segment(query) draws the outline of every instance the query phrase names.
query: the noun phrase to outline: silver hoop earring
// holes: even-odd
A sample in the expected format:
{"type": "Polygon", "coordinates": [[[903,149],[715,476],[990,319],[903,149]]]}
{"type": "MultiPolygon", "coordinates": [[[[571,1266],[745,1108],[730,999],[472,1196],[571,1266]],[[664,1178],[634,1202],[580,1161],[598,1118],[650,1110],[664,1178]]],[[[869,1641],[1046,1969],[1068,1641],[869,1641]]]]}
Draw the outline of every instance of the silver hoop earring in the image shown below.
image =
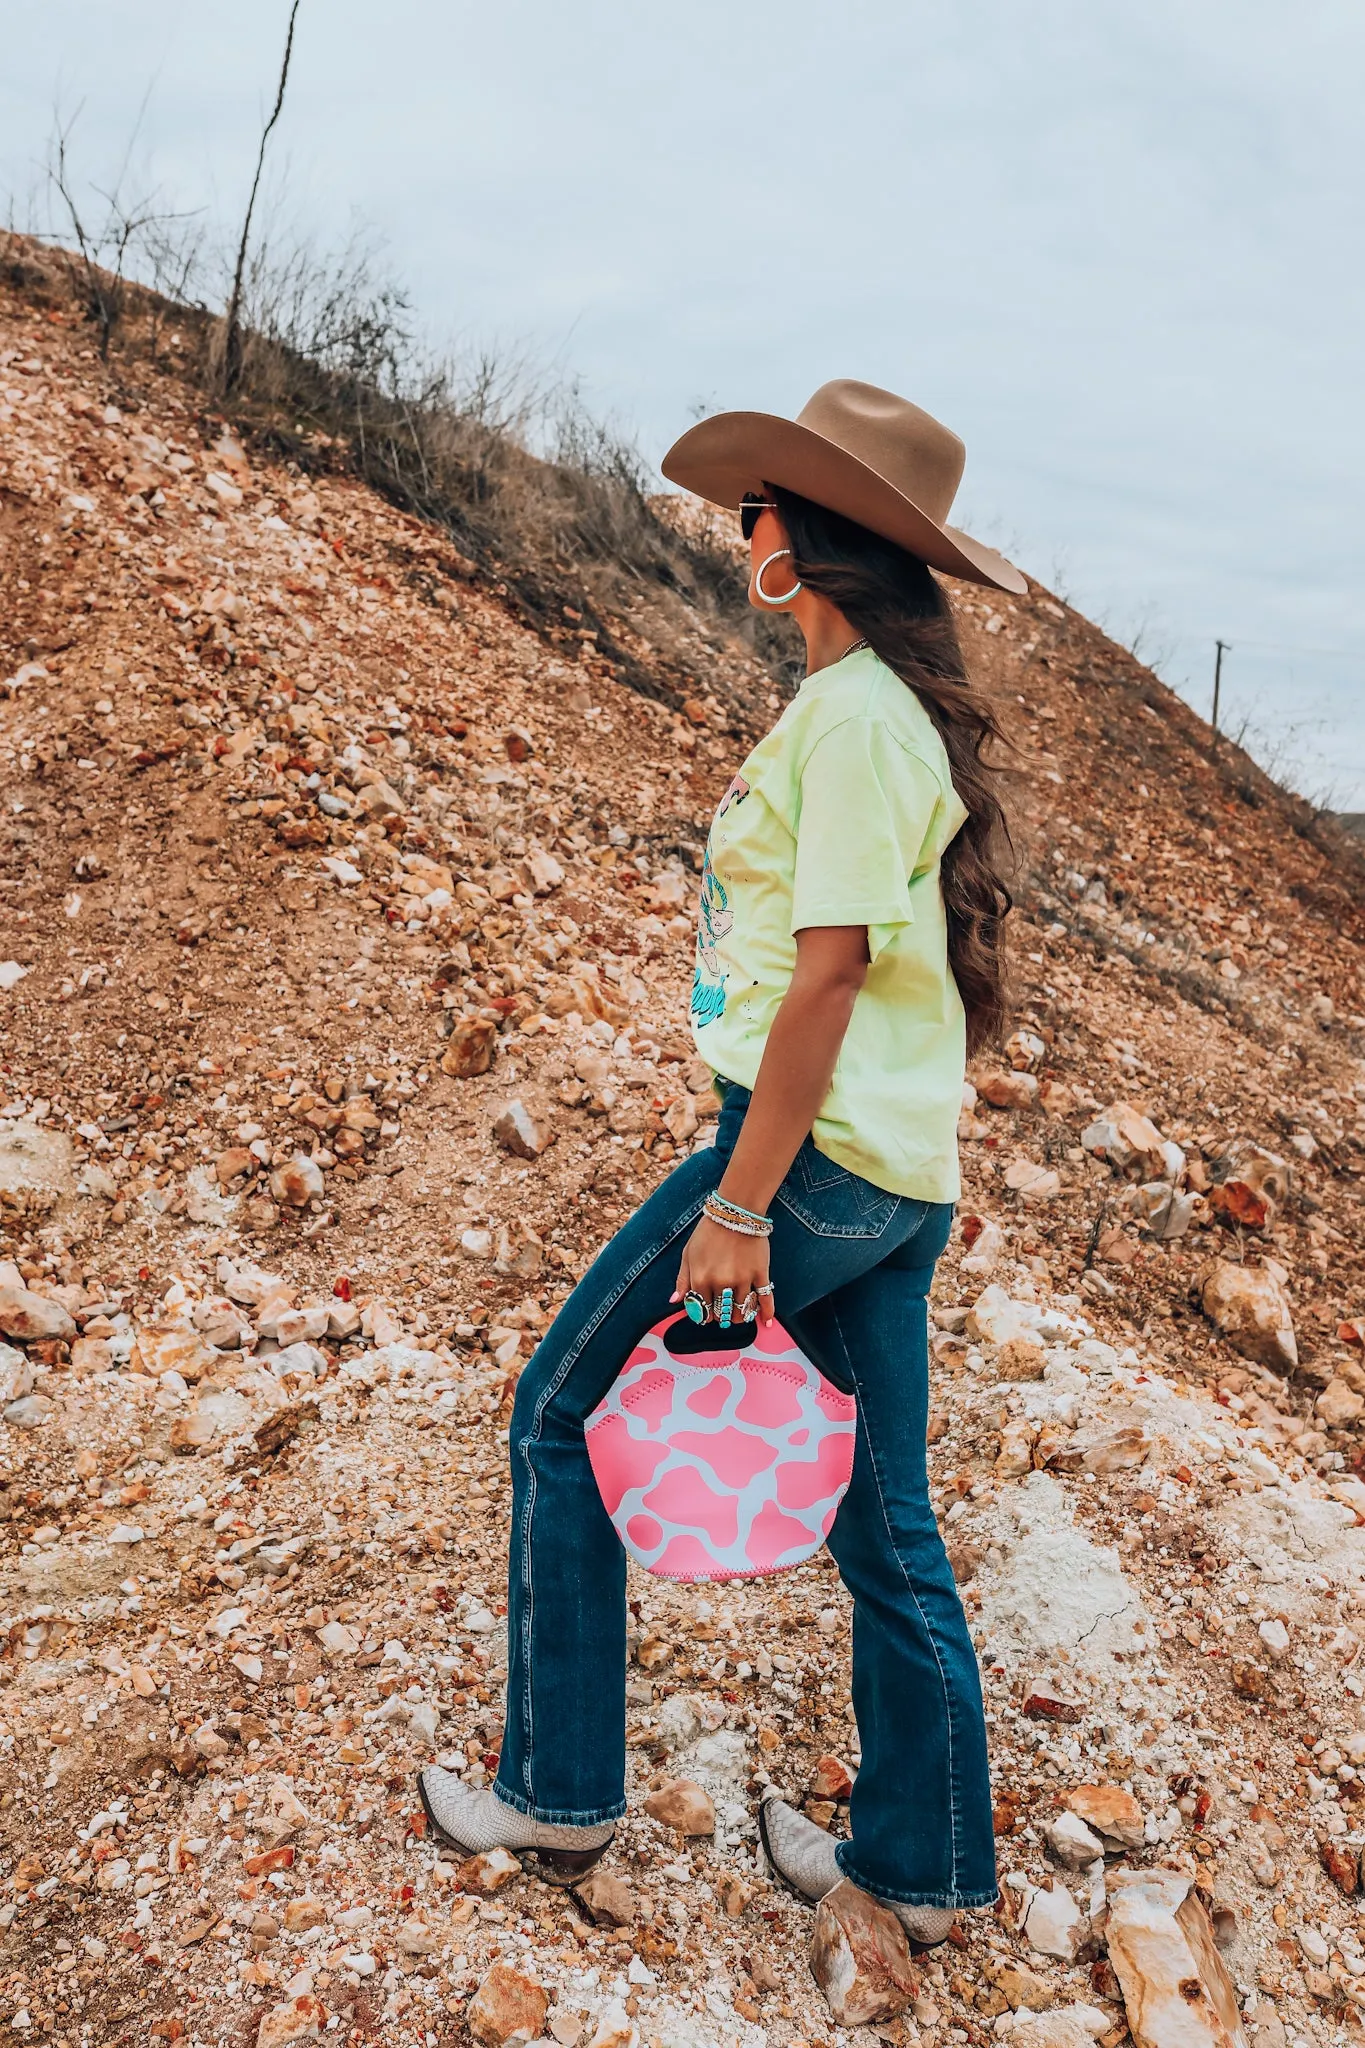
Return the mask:
{"type": "Polygon", "coordinates": [[[769,555],[759,567],[754,576],[754,588],[761,602],[770,607],[779,607],[791,601],[804,587],[798,579],[789,591],[778,596],[770,596],[764,589],[762,579],[768,567],[783,556],[790,557],[793,552],[791,548],[782,548],[769,555]]]}

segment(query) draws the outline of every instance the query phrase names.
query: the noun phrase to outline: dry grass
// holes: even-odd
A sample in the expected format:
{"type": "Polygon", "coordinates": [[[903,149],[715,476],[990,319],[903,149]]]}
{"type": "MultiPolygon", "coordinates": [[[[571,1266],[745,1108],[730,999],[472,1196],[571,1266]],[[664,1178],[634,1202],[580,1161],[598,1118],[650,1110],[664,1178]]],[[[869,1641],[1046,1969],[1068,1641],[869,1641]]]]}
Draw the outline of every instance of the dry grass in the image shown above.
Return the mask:
{"type": "Polygon", "coordinates": [[[308,251],[256,252],[245,275],[243,351],[230,398],[222,390],[224,267],[189,227],[178,241],[158,222],[158,240],[120,244],[120,272],[109,280],[89,254],[10,233],[2,254],[8,276],[31,295],[79,308],[115,374],[139,363],[168,366],[198,382],[208,409],[255,443],[311,472],[349,470],[399,506],[444,531],[477,571],[508,593],[529,625],[562,630],[567,612],[632,688],[677,704],[693,690],[700,645],[728,644],[759,662],[764,673],[737,687],[735,710],[746,721],[772,686],[795,686],[791,631],[749,612],[738,538],[727,519],[680,515],[676,500],[658,492],[634,445],[593,418],[574,389],[510,358],[433,359],[413,342],[408,302],[360,239],[328,258],[308,251]]]}

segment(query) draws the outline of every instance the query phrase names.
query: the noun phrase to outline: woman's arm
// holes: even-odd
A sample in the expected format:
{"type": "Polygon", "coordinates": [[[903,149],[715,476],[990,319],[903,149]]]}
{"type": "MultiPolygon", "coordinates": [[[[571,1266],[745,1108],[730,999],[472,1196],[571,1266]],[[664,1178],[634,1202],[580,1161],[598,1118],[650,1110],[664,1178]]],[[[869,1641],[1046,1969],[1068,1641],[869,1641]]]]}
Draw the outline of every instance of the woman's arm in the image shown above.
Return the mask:
{"type": "MultiPolygon", "coordinates": [[[[806,928],[796,934],[797,958],[791,981],[770,1031],[740,1136],[720,1183],[720,1193],[745,1208],[764,1215],[815,1120],[829,1090],[837,1057],[869,965],[867,930],[862,925],[806,928]]],[[[768,1241],[736,1234],[702,1217],[688,1242],[678,1278],[678,1296],[692,1290],[709,1302],[731,1286],[737,1307],[751,1290],[769,1281],[768,1241]]],[[[760,1297],[760,1314],[765,1322],[772,1320],[773,1299],[760,1297]]]]}

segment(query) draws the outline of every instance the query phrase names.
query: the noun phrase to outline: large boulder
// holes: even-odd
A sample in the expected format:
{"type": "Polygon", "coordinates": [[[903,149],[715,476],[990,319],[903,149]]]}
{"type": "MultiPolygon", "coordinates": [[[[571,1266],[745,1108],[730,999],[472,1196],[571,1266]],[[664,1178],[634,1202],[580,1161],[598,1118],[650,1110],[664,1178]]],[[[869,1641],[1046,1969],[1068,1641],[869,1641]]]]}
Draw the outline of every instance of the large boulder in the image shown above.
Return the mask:
{"type": "Polygon", "coordinates": [[[979,1096],[993,1107],[1016,1110],[1027,1110],[1035,1105],[1039,1091],[1039,1083],[1034,1076],[1026,1072],[989,1072],[978,1081],[979,1096]]]}
{"type": "Polygon", "coordinates": [[[912,1965],[907,1937],[898,1917],[888,1908],[845,1878],[817,1906],[810,1956],[812,1972],[837,2022],[850,2027],[887,2022],[895,2018],[918,1995],[919,1983],[912,1965]]]}
{"type": "Polygon", "coordinates": [[[1210,1207],[1229,1224],[1261,1231],[1268,1229],[1288,1195],[1291,1181],[1290,1167],[1284,1159],[1247,1140],[1239,1140],[1222,1159],[1213,1162],[1214,1184],[1209,1195],[1210,1207]]]}
{"type": "Polygon", "coordinates": [[[1136,1849],[1143,1845],[1145,1834],[1145,1815],[1137,1799],[1122,1787],[1110,1784],[1085,1784],[1072,1789],[1065,1797],[1065,1806],[1112,1846],[1136,1849]]]}
{"type": "Polygon", "coordinates": [[[473,1014],[462,1017],[453,1025],[449,1042],[440,1062],[443,1071],[458,1078],[472,1078],[487,1072],[492,1064],[498,1036],[496,1025],[492,1019],[473,1014]]]}
{"type": "Polygon", "coordinates": [[[1027,1902],[1024,1918],[1024,1933],[1031,1947],[1038,1953],[1056,1957],[1067,1963],[1074,1961],[1086,1937],[1089,1924],[1068,1888],[1055,1878],[1050,1886],[1035,1890],[1027,1902]]]}
{"type": "Polygon", "coordinates": [[[302,1209],[311,1200],[320,1198],[326,1190],[322,1171],[314,1159],[297,1149],[292,1156],[273,1171],[270,1177],[271,1192],[276,1202],[284,1206],[302,1209]]]}
{"type": "Polygon", "coordinates": [[[1242,1355],[1282,1373],[1292,1371],[1299,1361],[1284,1268],[1271,1259],[1259,1264],[1238,1264],[1222,1259],[1214,1261],[1203,1276],[1201,1295],[1203,1309],[1220,1333],[1227,1337],[1242,1355]]]}
{"type": "Polygon", "coordinates": [[[75,1191],[75,1152],[70,1138],[32,1122],[19,1121],[0,1131],[0,1216],[31,1223],[49,1213],[62,1199],[75,1191]]]}
{"type": "Polygon", "coordinates": [[[545,1989],[533,1980],[503,1963],[495,1962],[484,1976],[466,2010],[466,2021],[472,2036],[486,2048],[500,2048],[514,2038],[529,2041],[541,2036],[549,2002],[545,1989]]]}
{"type": "Polygon", "coordinates": [[[0,1334],[22,1341],[71,1340],[76,1336],[76,1325],[67,1310],[59,1303],[19,1285],[0,1285],[0,1334]]]}
{"type": "Polygon", "coordinates": [[[270,2009],[262,2015],[255,2039],[255,2048],[295,2048],[295,2044],[317,2041],[322,2037],[328,2017],[326,2009],[312,1993],[306,1993],[270,2009]]]}
{"type": "Polygon", "coordinates": [[[687,1837],[700,1837],[714,1834],[716,1818],[714,1804],[709,1794],[700,1786],[687,1779],[674,1779],[647,1795],[644,1803],[647,1812],[662,1824],[687,1837]]]}
{"type": "Polygon", "coordinates": [[[458,1866],[459,1881],[466,1891],[486,1896],[490,1895],[522,1873],[522,1866],[518,1858],[501,1845],[469,1857],[458,1866]]]}
{"type": "Polygon", "coordinates": [[[515,1098],[507,1103],[493,1123],[493,1134],[500,1145],[514,1156],[530,1160],[538,1158],[553,1140],[554,1133],[551,1127],[537,1118],[520,1098],[515,1098]]]}
{"type": "Polygon", "coordinates": [[[1187,1875],[1163,1868],[1112,1873],[1109,1880],[1110,1902],[1106,1932],[1109,1957],[1123,1994],[1127,2022],[1136,2048],[1247,2048],[1236,1992],[1216,1944],[1211,1917],[1187,1875]]]}
{"type": "Polygon", "coordinates": [[[1343,1377],[1334,1377],[1315,1401],[1315,1413],[1327,1429],[1345,1429],[1358,1421],[1365,1412],[1365,1397],[1355,1391],[1343,1377]]]}
{"type": "Polygon", "coordinates": [[[1120,1100],[1108,1106],[1083,1132],[1081,1142],[1086,1151],[1102,1157],[1115,1171],[1134,1181],[1153,1181],[1168,1176],[1168,1162],[1161,1133],[1151,1121],[1130,1103],[1120,1100]]]}

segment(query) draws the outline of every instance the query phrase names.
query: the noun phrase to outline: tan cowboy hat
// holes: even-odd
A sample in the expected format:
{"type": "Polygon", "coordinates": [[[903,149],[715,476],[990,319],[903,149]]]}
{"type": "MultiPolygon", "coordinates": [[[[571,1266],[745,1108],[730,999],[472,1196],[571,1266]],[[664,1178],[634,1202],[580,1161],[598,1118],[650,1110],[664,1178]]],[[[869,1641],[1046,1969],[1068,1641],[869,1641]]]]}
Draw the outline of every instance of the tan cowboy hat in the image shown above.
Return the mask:
{"type": "Polygon", "coordinates": [[[728,412],[705,418],[674,443],[660,465],[666,478],[719,506],[736,511],[745,493],[761,493],[767,483],[789,489],[861,524],[951,576],[1020,594],[1028,589],[1024,576],[997,552],[945,523],[966,460],[964,444],[954,433],[911,402],[861,381],[840,378],[822,385],[793,421],[760,412],[728,412]]]}

